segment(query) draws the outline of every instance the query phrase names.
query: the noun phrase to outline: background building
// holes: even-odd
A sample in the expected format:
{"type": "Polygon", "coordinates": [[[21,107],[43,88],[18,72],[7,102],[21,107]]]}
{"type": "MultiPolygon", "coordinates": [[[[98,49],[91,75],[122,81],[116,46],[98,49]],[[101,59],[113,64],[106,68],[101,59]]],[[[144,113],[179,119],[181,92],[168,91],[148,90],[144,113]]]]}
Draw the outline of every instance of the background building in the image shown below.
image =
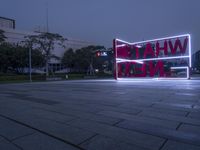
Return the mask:
{"type": "MultiPolygon", "coordinates": [[[[0,29],[3,30],[6,37],[6,42],[8,42],[14,44],[21,44],[22,41],[24,41],[26,36],[31,35],[36,35],[42,32],[38,31],[23,31],[15,29],[15,20],[7,18],[1,17],[0,18],[0,29]]],[[[63,53],[70,48],[74,50],[81,49],[79,48],[85,47],[90,45],[94,45],[93,43],[82,40],[72,38],[68,37],[65,37],[63,38],[68,39],[64,42],[65,48],[58,46],[60,45],[55,45],[55,47],[51,54],[53,54],[59,58],[63,58],[61,57],[65,54],[63,53]]],[[[49,63],[50,70],[58,71],[64,69],[64,67],[61,63],[61,59],[56,59],[52,58],[49,63]]]]}
{"type": "Polygon", "coordinates": [[[198,51],[192,55],[193,66],[192,64],[192,66],[194,71],[200,72],[200,50],[198,51]]]}
{"type": "Polygon", "coordinates": [[[0,18],[0,28],[6,28],[15,29],[15,20],[9,18],[1,17],[0,18]]]}

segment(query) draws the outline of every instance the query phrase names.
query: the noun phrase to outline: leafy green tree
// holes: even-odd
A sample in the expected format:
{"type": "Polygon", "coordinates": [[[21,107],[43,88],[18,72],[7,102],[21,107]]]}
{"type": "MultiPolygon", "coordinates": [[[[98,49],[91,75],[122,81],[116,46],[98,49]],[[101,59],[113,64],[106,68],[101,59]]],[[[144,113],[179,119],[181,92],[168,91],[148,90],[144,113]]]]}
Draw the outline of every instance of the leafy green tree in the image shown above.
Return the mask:
{"type": "Polygon", "coordinates": [[[45,57],[43,53],[42,55],[42,53],[39,49],[36,49],[32,50],[32,66],[37,68],[38,67],[43,67],[45,64],[45,57]]]}
{"type": "Polygon", "coordinates": [[[10,59],[12,52],[12,45],[7,43],[2,43],[0,46],[0,68],[1,72],[7,73],[8,70],[11,65],[10,63],[10,59]]]}
{"type": "Polygon", "coordinates": [[[57,58],[56,56],[52,54],[52,52],[57,44],[64,47],[63,42],[67,39],[64,39],[61,35],[52,33],[45,32],[37,35],[31,35],[26,37],[26,40],[28,44],[32,44],[29,46],[32,46],[33,49],[37,49],[41,50],[44,55],[46,71],[46,76],[50,75],[49,74],[49,68],[48,66],[51,58],[57,58]]]}
{"type": "Polygon", "coordinates": [[[107,62],[107,66],[106,70],[112,71],[113,73],[114,69],[114,52],[113,48],[108,48],[107,51],[107,57],[104,58],[104,61],[107,62]]]}
{"type": "Polygon", "coordinates": [[[63,56],[61,61],[63,62],[61,63],[68,67],[70,68],[74,68],[75,60],[75,53],[72,48],[68,48],[70,49],[66,50],[63,56]]]}
{"type": "Polygon", "coordinates": [[[4,34],[5,32],[4,31],[0,29],[0,44],[5,41],[6,37],[4,34]]]}
{"type": "Polygon", "coordinates": [[[13,70],[17,73],[23,73],[25,68],[26,66],[27,68],[28,62],[27,51],[24,47],[20,46],[16,45],[18,46],[13,46],[12,49],[12,54],[9,55],[11,56],[9,60],[10,60],[10,63],[13,70]]]}
{"type": "Polygon", "coordinates": [[[96,56],[96,51],[102,49],[106,49],[102,46],[95,46],[91,45],[91,46],[84,47],[80,49],[73,51],[73,49],[69,49],[66,51],[65,52],[62,58],[62,63],[66,65],[67,67],[77,69],[75,70],[79,70],[79,72],[85,72],[89,69],[88,68],[98,67],[96,66],[102,66],[102,61],[98,58],[96,56]]]}
{"type": "Polygon", "coordinates": [[[75,51],[75,57],[74,61],[75,63],[75,67],[79,69],[80,70],[85,71],[89,69],[90,68],[96,67],[100,65],[98,64],[102,65],[102,63],[96,56],[96,51],[100,50],[101,49],[106,49],[102,46],[92,46],[94,45],[90,46],[84,47],[75,51]]]}
{"type": "MultiPolygon", "coordinates": [[[[23,47],[23,46],[6,43],[4,43],[0,45],[0,68],[1,72],[8,73],[6,72],[11,71],[17,73],[24,73],[24,69],[27,68],[28,68],[29,62],[29,50],[27,47],[23,47]]],[[[36,49],[32,51],[32,66],[35,67],[41,67],[43,64],[44,66],[44,57],[41,51],[36,49]]]]}
{"type": "Polygon", "coordinates": [[[15,45],[14,45],[7,43],[3,43],[2,45],[1,43],[0,50],[0,64],[2,72],[7,73],[8,71],[9,70],[14,72],[18,72],[19,71],[18,67],[19,65],[19,69],[22,64],[25,64],[21,61],[25,61],[23,57],[24,57],[23,52],[22,54],[22,49],[15,45]]]}

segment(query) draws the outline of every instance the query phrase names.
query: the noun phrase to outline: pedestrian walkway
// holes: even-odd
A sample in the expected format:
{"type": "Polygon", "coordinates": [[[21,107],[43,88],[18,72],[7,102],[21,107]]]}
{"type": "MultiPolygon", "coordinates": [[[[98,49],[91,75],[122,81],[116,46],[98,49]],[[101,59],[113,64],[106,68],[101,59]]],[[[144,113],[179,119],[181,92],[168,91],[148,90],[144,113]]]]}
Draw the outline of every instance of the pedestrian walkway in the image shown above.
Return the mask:
{"type": "Polygon", "coordinates": [[[0,85],[0,150],[184,150],[200,150],[200,80],[141,80],[122,82],[111,80],[82,80],[77,81],[64,81],[14,84],[4,84],[0,85]]]}

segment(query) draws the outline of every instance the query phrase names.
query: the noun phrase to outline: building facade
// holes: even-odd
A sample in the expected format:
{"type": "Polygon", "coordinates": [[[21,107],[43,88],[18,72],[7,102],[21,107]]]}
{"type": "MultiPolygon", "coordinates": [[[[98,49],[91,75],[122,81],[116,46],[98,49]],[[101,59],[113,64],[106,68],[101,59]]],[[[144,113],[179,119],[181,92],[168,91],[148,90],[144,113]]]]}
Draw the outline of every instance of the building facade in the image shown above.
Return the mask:
{"type": "Polygon", "coordinates": [[[0,28],[4,28],[15,29],[15,20],[9,18],[1,17],[0,18],[0,28]]]}
{"type": "MultiPolygon", "coordinates": [[[[3,30],[6,37],[6,42],[8,42],[14,44],[21,44],[22,41],[24,41],[26,36],[33,35],[37,35],[41,33],[42,32],[34,31],[23,31],[15,29],[15,20],[14,20],[7,18],[0,17],[0,29],[3,30]]],[[[58,46],[60,45],[55,45],[55,47],[52,52],[52,54],[53,54],[59,58],[63,58],[62,57],[67,49],[71,48],[74,50],[81,49],[79,48],[85,47],[91,45],[95,45],[91,42],[89,42],[82,40],[76,39],[68,37],[63,37],[66,39],[67,39],[64,43],[65,48],[58,46]]],[[[52,58],[49,63],[50,70],[59,71],[64,69],[64,67],[61,63],[61,59],[54,59],[52,58]]]]}
{"type": "Polygon", "coordinates": [[[193,65],[193,70],[196,71],[200,72],[200,50],[196,52],[192,55],[193,65]]]}

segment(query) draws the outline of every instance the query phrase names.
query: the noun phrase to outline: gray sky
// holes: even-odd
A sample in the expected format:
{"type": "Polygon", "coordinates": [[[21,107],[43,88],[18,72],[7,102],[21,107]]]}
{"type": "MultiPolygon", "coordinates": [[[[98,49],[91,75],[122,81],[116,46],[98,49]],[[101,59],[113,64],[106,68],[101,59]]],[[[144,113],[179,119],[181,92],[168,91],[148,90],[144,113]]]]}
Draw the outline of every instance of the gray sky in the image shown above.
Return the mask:
{"type": "Polygon", "coordinates": [[[59,33],[67,37],[71,37],[88,41],[104,45],[107,47],[111,47],[113,38],[117,37],[131,42],[143,40],[187,33],[190,33],[192,37],[192,47],[193,51],[200,50],[200,0],[0,0],[0,16],[12,18],[16,20],[16,28],[22,30],[33,30],[36,26],[46,27],[46,5],[48,1],[49,15],[49,25],[50,31],[59,33]]]}

